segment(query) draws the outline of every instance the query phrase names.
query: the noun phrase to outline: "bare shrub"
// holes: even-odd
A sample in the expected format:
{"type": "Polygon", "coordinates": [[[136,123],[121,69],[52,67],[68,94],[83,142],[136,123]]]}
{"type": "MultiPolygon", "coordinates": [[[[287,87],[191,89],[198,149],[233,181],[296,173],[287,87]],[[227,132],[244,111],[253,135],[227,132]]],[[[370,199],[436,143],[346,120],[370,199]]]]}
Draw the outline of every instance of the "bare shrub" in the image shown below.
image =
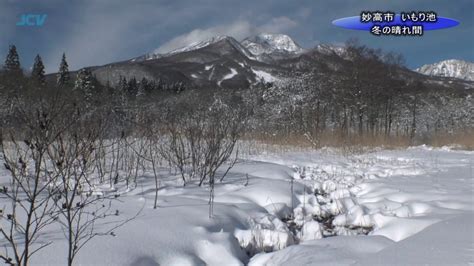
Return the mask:
{"type": "Polygon", "coordinates": [[[200,187],[206,180],[210,186],[209,211],[210,218],[212,217],[213,209],[215,180],[217,171],[224,163],[229,161],[230,157],[235,154],[234,158],[229,164],[219,179],[222,181],[236,161],[238,152],[233,152],[236,142],[243,132],[244,126],[244,114],[240,108],[233,108],[224,102],[219,98],[215,98],[212,104],[207,107],[193,107],[176,104],[174,109],[170,109],[164,122],[167,136],[167,140],[162,150],[163,157],[168,159],[170,164],[178,169],[185,185],[188,178],[197,180],[200,187]]]}
{"type": "Polygon", "coordinates": [[[119,215],[118,210],[112,210],[112,202],[118,196],[105,194],[95,187],[103,182],[105,172],[97,170],[97,159],[103,157],[103,142],[106,120],[102,112],[93,109],[91,105],[84,106],[68,99],[59,92],[43,96],[27,93],[15,99],[15,124],[2,131],[1,152],[5,167],[10,175],[10,181],[1,188],[1,195],[12,204],[4,210],[7,216],[0,216],[1,225],[0,229],[7,252],[0,256],[6,263],[18,265],[28,265],[32,255],[52,243],[43,237],[43,230],[55,222],[61,226],[68,244],[68,253],[67,264],[71,265],[80,249],[93,238],[100,235],[106,235],[130,220],[114,221],[103,228],[97,227],[100,220],[119,215]],[[11,251],[12,255],[7,254],[11,251]]]}

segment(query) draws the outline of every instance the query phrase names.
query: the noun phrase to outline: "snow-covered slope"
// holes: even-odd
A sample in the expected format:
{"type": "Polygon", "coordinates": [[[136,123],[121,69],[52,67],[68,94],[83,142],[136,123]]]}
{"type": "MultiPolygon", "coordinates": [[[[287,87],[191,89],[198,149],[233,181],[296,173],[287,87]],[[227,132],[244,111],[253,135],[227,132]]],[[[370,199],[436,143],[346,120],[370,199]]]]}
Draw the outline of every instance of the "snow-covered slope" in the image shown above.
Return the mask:
{"type": "Polygon", "coordinates": [[[199,49],[205,47],[209,45],[223,40],[229,37],[225,36],[214,36],[214,37],[201,41],[194,42],[190,44],[176,49],[171,51],[164,54],[159,54],[158,49],[153,52],[145,54],[145,55],[135,58],[134,58],[130,61],[136,61],[149,60],[156,59],[176,54],[184,52],[187,52],[199,49]]]}
{"type": "Polygon", "coordinates": [[[304,51],[300,46],[287,35],[279,34],[262,33],[253,37],[249,37],[242,41],[242,45],[248,49],[254,55],[269,54],[276,53],[274,52],[296,54],[300,53],[304,51]]]}
{"type": "Polygon", "coordinates": [[[170,55],[179,53],[183,52],[187,52],[199,49],[205,47],[209,45],[223,40],[229,37],[225,36],[216,36],[202,41],[194,42],[190,44],[183,47],[178,48],[167,53],[167,55],[170,55]]]}
{"type": "Polygon", "coordinates": [[[327,55],[334,54],[338,55],[339,56],[344,57],[344,56],[346,52],[346,48],[343,46],[328,44],[318,44],[315,49],[319,52],[327,55]]]}
{"type": "Polygon", "coordinates": [[[162,57],[164,56],[158,53],[152,52],[151,52],[138,57],[136,57],[130,60],[132,62],[141,61],[157,59],[162,57]]]}
{"type": "Polygon", "coordinates": [[[444,60],[437,63],[425,65],[414,70],[422,74],[433,76],[449,77],[462,79],[470,81],[474,81],[474,63],[461,60],[452,59],[448,60],[444,60]]]}
{"type": "Polygon", "coordinates": [[[140,61],[156,59],[173,55],[180,53],[194,51],[224,40],[228,41],[243,54],[250,59],[264,61],[262,55],[278,54],[279,55],[293,55],[302,53],[305,50],[299,46],[289,35],[279,34],[262,33],[255,36],[246,38],[240,43],[232,37],[226,36],[217,36],[201,41],[194,42],[188,45],[176,49],[164,54],[160,54],[158,50],[133,59],[130,61],[140,61]]]}
{"type": "Polygon", "coordinates": [[[227,41],[238,50],[247,57],[252,58],[252,55],[237,41],[232,37],[226,36],[217,36],[209,38],[203,41],[195,42],[188,45],[171,51],[165,54],[164,56],[168,56],[184,52],[188,52],[200,49],[221,41],[227,41]]]}
{"type": "Polygon", "coordinates": [[[157,49],[155,51],[133,59],[130,61],[139,61],[156,59],[170,56],[181,53],[194,51],[222,41],[227,41],[238,50],[243,54],[250,59],[255,59],[249,51],[237,41],[233,38],[228,36],[215,36],[208,39],[201,41],[194,42],[190,44],[176,49],[171,51],[164,54],[160,54],[157,49]]]}

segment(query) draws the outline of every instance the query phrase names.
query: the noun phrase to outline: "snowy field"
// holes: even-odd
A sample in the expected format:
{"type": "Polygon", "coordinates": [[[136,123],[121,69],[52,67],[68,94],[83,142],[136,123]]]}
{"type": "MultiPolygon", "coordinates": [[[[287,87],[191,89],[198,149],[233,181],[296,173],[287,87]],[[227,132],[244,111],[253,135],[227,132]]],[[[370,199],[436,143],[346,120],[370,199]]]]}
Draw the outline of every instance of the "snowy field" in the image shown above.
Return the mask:
{"type": "MultiPolygon", "coordinates": [[[[332,265],[405,265],[416,264],[461,265],[474,265],[474,152],[421,146],[402,150],[383,150],[353,155],[343,155],[335,150],[262,152],[258,154],[244,154],[224,180],[216,184],[214,218],[208,218],[208,187],[191,183],[183,187],[178,176],[164,169],[161,173],[158,208],[153,210],[154,192],[154,181],[151,175],[146,174],[141,177],[136,188],[128,191],[118,189],[123,194],[114,206],[125,217],[132,217],[139,212],[136,218],[114,231],[113,235],[94,238],[78,255],[76,265],[332,265]]],[[[32,265],[64,265],[67,249],[61,229],[51,227],[46,232],[45,239],[53,240],[53,244],[35,254],[31,259],[32,265]]],[[[1,183],[7,182],[3,168],[1,183]]]]}

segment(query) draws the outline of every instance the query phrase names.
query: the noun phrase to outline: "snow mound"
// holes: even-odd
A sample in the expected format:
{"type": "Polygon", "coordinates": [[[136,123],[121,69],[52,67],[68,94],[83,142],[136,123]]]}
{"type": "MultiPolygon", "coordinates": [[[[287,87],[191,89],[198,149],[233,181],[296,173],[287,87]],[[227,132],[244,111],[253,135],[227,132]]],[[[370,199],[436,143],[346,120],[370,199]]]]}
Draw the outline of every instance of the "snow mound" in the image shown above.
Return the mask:
{"type": "Polygon", "coordinates": [[[235,229],[234,235],[238,240],[242,249],[243,247],[248,254],[255,254],[262,251],[269,252],[279,250],[295,243],[293,236],[289,230],[285,223],[284,223],[275,216],[269,214],[256,219],[250,219],[249,223],[251,228],[252,229],[246,230],[235,229]]]}
{"type": "Polygon", "coordinates": [[[320,239],[323,238],[322,229],[319,223],[315,221],[310,221],[306,223],[305,223],[302,228],[300,232],[299,230],[298,236],[300,240],[300,241],[304,241],[320,239]]]}

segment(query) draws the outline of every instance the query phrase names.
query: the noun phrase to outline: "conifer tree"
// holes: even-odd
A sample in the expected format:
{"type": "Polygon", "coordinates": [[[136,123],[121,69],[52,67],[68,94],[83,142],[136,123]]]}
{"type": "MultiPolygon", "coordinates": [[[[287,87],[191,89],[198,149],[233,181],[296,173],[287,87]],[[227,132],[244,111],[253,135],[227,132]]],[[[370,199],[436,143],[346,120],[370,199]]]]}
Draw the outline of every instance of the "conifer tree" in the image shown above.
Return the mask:
{"type": "Polygon", "coordinates": [[[116,94],[120,105],[125,106],[127,103],[128,83],[125,77],[121,76],[120,75],[118,86],[116,90],[116,94]]]}
{"type": "Polygon", "coordinates": [[[15,45],[10,45],[8,54],[7,55],[4,66],[4,70],[9,73],[12,74],[17,74],[22,75],[21,64],[20,66],[19,56],[17,52],[16,47],[15,45]]]}
{"type": "Polygon", "coordinates": [[[66,85],[70,80],[70,75],[68,67],[68,62],[67,64],[65,53],[63,53],[61,61],[59,68],[59,71],[57,75],[57,84],[61,86],[66,85]]]}
{"type": "Polygon", "coordinates": [[[143,77],[138,86],[138,90],[136,95],[137,97],[141,97],[145,96],[148,89],[149,84],[148,80],[144,77],[143,77]]]}
{"type": "Polygon", "coordinates": [[[93,83],[93,77],[91,71],[85,68],[83,68],[78,72],[75,83],[74,90],[76,90],[82,92],[86,100],[87,101],[93,100],[92,99],[92,98],[95,87],[93,83]]]}
{"type": "Polygon", "coordinates": [[[39,54],[35,57],[33,68],[32,71],[32,78],[36,84],[41,85],[39,86],[45,85],[46,82],[45,77],[45,68],[41,58],[39,54]]]}
{"type": "Polygon", "coordinates": [[[128,81],[128,85],[127,90],[129,96],[134,97],[137,95],[138,87],[138,85],[135,77],[133,77],[128,81]]]}

